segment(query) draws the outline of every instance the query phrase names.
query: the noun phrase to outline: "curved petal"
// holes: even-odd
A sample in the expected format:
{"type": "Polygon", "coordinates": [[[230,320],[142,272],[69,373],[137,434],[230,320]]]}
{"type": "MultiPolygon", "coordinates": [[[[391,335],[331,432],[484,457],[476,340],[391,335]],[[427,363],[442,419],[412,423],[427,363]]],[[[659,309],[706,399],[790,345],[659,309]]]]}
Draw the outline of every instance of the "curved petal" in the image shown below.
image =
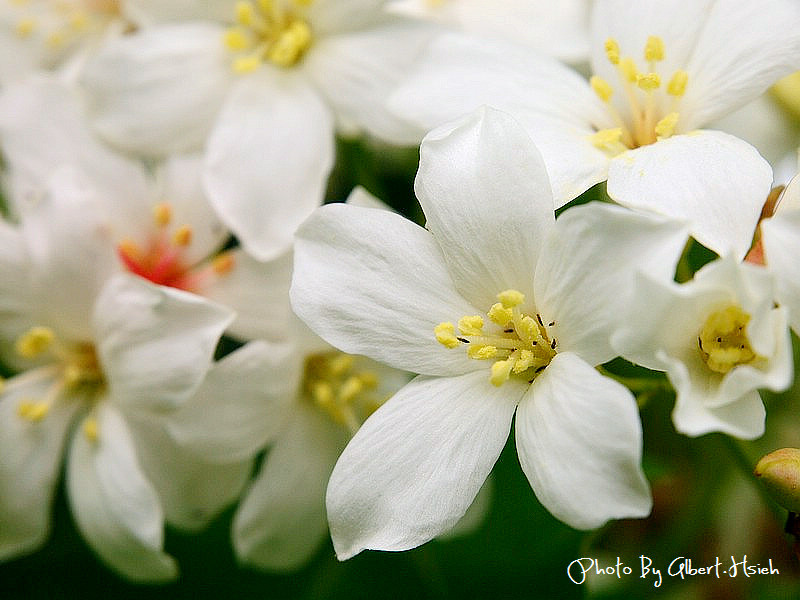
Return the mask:
{"type": "Polygon", "coordinates": [[[96,130],[113,144],[128,151],[156,156],[201,148],[232,83],[233,72],[223,42],[223,27],[208,23],[188,23],[150,27],[111,41],[86,66],[82,82],[89,92],[90,110],[96,130]]]}
{"type": "MultiPolygon", "coordinates": [[[[690,127],[699,127],[756,97],[779,79],[795,71],[800,63],[800,6],[792,0],[766,0],[756,4],[737,0],[716,0],[711,6],[687,67],[690,78],[681,106],[686,106],[691,118],[690,127]]],[[[681,3],[681,12],[685,10],[685,3],[681,3]]]]}
{"type": "Polygon", "coordinates": [[[260,260],[269,260],[290,247],[296,228],[322,201],[334,154],[333,120],[329,110],[313,87],[296,73],[280,73],[275,69],[264,68],[240,80],[233,89],[221,112],[207,145],[205,185],[211,202],[222,219],[239,238],[246,250],[260,260]]]}
{"type": "Polygon", "coordinates": [[[334,33],[341,33],[363,29],[380,22],[391,18],[383,9],[388,0],[318,0],[310,4],[308,11],[309,21],[314,25],[314,29],[322,36],[334,33]]]}
{"type": "Polygon", "coordinates": [[[293,256],[292,252],[287,252],[269,261],[258,261],[239,248],[228,253],[233,261],[233,268],[215,279],[212,284],[202,290],[206,298],[232,308],[236,313],[236,318],[229,328],[227,333],[242,340],[265,339],[272,341],[282,341],[289,337],[290,321],[294,318],[291,311],[288,292],[291,281],[293,256]]]}
{"type": "Polygon", "coordinates": [[[138,458],[143,472],[157,494],[168,524],[190,531],[197,531],[208,525],[211,520],[238,498],[248,481],[252,472],[254,460],[251,456],[237,462],[213,463],[172,439],[160,419],[140,419],[129,417],[128,423],[134,438],[138,458]]]}
{"type": "Polygon", "coordinates": [[[334,423],[324,414],[310,405],[301,402],[296,406],[290,423],[271,448],[260,471],[239,507],[232,526],[233,543],[238,557],[244,563],[271,570],[294,570],[304,565],[321,545],[327,533],[327,523],[325,511],[325,491],[331,471],[348,438],[347,431],[334,423]]]}
{"type": "Polygon", "coordinates": [[[534,383],[519,405],[516,421],[516,443],[521,465],[538,499],[553,515],[573,527],[580,529],[597,528],[610,519],[648,516],[652,503],[649,487],[641,469],[642,433],[635,398],[625,387],[609,378],[604,377],[574,354],[560,352],[534,383]]]}
{"type": "Polygon", "coordinates": [[[720,432],[744,439],[754,439],[764,435],[766,412],[757,390],[751,389],[734,400],[721,405],[710,406],[697,382],[692,381],[691,371],[683,362],[666,357],[661,357],[667,364],[669,378],[676,391],[676,403],[672,413],[672,417],[676,430],[686,435],[694,437],[713,432],[720,432]]]}
{"type": "Polygon", "coordinates": [[[391,113],[386,107],[389,94],[399,83],[434,30],[420,23],[401,21],[342,35],[333,35],[319,40],[305,58],[304,68],[331,106],[336,117],[365,129],[369,133],[394,144],[417,145],[419,141],[418,129],[391,113]]]}
{"type": "Polygon", "coordinates": [[[161,410],[178,406],[194,394],[208,371],[219,338],[234,316],[229,311],[202,298],[176,289],[153,285],[135,276],[120,273],[108,282],[97,301],[93,317],[97,353],[106,375],[112,400],[117,403],[149,410],[161,410]]]}
{"type": "Polygon", "coordinates": [[[57,383],[57,372],[48,366],[9,379],[5,384],[4,392],[0,398],[0,474],[0,560],[6,560],[34,550],[45,542],[50,530],[50,510],[61,466],[63,449],[68,430],[79,404],[74,402],[56,402],[46,416],[38,422],[23,418],[18,413],[20,403],[31,398],[43,398],[51,387],[57,383]]]}
{"type": "Polygon", "coordinates": [[[770,166],[753,147],[735,137],[716,131],[698,131],[687,135],[679,135],[621,154],[613,159],[609,169],[607,190],[610,197],[621,204],[636,209],[651,211],[689,222],[691,234],[701,243],[721,255],[731,251],[741,259],[750,247],[756,224],[772,183],[772,172],[770,166]]]}
{"type": "Polygon", "coordinates": [[[293,308],[312,330],[332,345],[347,353],[364,355],[394,367],[416,373],[435,375],[462,373],[479,368],[478,362],[467,358],[464,352],[445,348],[435,339],[434,328],[443,321],[454,321],[477,312],[454,289],[438,246],[429,232],[398,215],[384,210],[333,204],[318,209],[298,231],[295,247],[294,277],[290,293],[293,308]]]}
{"type": "Polygon", "coordinates": [[[331,535],[339,560],[350,558],[364,549],[406,550],[420,545],[454,526],[470,506],[506,443],[515,407],[528,385],[511,381],[498,388],[490,384],[485,370],[454,377],[432,378],[419,376],[399,391],[367,420],[344,450],[331,475],[326,499],[331,535]]]}
{"type": "Polygon", "coordinates": [[[194,0],[171,0],[167,2],[160,0],[125,0],[122,7],[126,15],[140,26],[151,26],[155,24],[179,21],[202,20],[218,21],[223,23],[232,21],[235,14],[235,6],[238,0],[215,0],[211,2],[198,2],[194,0]]]}
{"type": "Polygon", "coordinates": [[[156,493],[141,471],[129,431],[121,415],[105,402],[101,402],[91,417],[96,419],[96,439],[85,433],[86,425],[81,425],[72,441],[66,475],[66,484],[73,516],[81,533],[103,561],[116,571],[131,580],[153,582],[169,581],[177,577],[177,567],[173,559],[163,552],[163,513],[156,493]]]}
{"type": "Polygon", "coordinates": [[[213,365],[198,392],[179,409],[168,416],[167,429],[181,446],[210,462],[232,462],[246,459],[253,456],[281,431],[289,414],[290,405],[296,398],[302,375],[302,358],[291,345],[270,345],[261,341],[254,341],[229,354],[213,365]]]}
{"type": "Polygon", "coordinates": [[[533,291],[533,274],[545,236],[555,223],[553,198],[544,164],[534,144],[511,116],[489,108],[481,108],[465,118],[435,130],[426,136],[420,149],[420,165],[415,184],[415,191],[427,219],[426,227],[438,242],[455,286],[470,303],[486,310],[496,302],[496,294],[511,287],[531,296],[533,291]]]}
{"type": "Polygon", "coordinates": [[[688,238],[688,230],[681,223],[658,216],[639,214],[621,207],[594,202],[587,205],[570,208],[560,216],[546,241],[535,275],[535,295],[537,308],[546,322],[556,322],[549,330],[558,341],[559,349],[575,353],[593,366],[608,361],[616,355],[610,344],[610,336],[629,316],[632,302],[640,301],[634,294],[634,277],[638,270],[646,272],[655,280],[671,281],[679,258],[688,238]]]}

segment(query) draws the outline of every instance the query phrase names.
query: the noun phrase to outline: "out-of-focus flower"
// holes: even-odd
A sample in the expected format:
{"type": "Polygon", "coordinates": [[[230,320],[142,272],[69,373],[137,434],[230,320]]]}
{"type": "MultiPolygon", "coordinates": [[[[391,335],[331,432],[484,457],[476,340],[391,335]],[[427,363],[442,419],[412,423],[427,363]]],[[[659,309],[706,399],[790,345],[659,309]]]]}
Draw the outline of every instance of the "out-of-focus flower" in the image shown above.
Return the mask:
{"type": "Polygon", "coordinates": [[[689,3],[682,0],[632,2],[612,0],[594,3],[592,26],[592,78],[588,81],[560,64],[520,46],[447,34],[436,40],[418,62],[418,67],[390,101],[397,113],[427,129],[484,103],[509,111],[520,119],[543,153],[558,207],[606,178],[608,195],[623,205],[689,220],[695,238],[721,255],[732,250],[739,258],[745,254],[772,180],[770,168],[753,147],[726,133],[698,129],[758,96],[780,77],[796,70],[800,55],[800,5],[790,0],[776,0],[755,4],[742,0],[711,0],[689,3]]]}
{"type": "Polygon", "coordinates": [[[754,469],[754,473],[760,480],[777,503],[792,512],[800,513],[800,450],[793,448],[784,448],[772,452],[761,458],[754,469]]]}
{"type": "MultiPolygon", "coordinates": [[[[334,155],[334,131],[364,130],[392,142],[415,142],[420,138],[384,108],[385,99],[430,34],[430,26],[384,13],[382,0],[318,0],[310,2],[283,1],[225,3],[231,8],[226,19],[160,24],[115,41],[90,63],[83,80],[89,92],[97,129],[117,146],[153,155],[206,146],[205,187],[219,215],[251,254],[262,260],[273,258],[290,246],[294,229],[321,202],[334,155]]],[[[194,19],[207,18],[207,11],[198,4],[194,19]]]]}
{"type": "Polygon", "coordinates": [[[759,387],[781,392],[790,385],[793,373],[791,345],[785,308],[774,306],[774,279],[764,268],[726,256],[714,261],[698,271],[692,280],[682,285],[654,281],[642,275],[637,283],[638,301],[633,305],[624,325],[612,338],[613,347],[624,357],[650,369],[665,371],[676,392],[676,403],[672,420],[679,431],[692,436],[718,431],[751,440],[763,434],[765,411],[758,392],[759,387]]]}
{"type": "Polygon", "coordinates": [[[299,229],[291,298],[297,314],[328,342],[345,352],[364,355],[394,367],[421,374],[383,405],[360,428],[336,465],[327,492],[328,517],[337,554],[343,560],[366,548],[400,550],[420,545],[453,526],[471,503],[504,446],[515,411],[517,449],[524,470],[540,500],[555,516],[578,528],[595,528],[610,518],[646,515],[650,507],[649,489],[640,469],[641,433],[634,398],[622,385],[603,377],[592,367],[615,356],[607,341],[615,319],[624,311],[625,295],[635,264],[670,278],[686,237],[685,228],[654,217],[643,217],[617,207],[596,205],[572,209],[555,221],[551,193],[543,164],[531,142],[510,116],[487,109],[430,133],[423,142],[416,190],[427,219],[427,230],[386,211],[338,205],[323,206],[299,229]]]}
{"type": "MultiPolygon", "coordinates": [[[[138,162],[121,155],[106,147],[92,135],[77,95],[73,89],[52,78],[36,78],[9,87],[0,96],[0,139],[7,164],[11,206],[15,212],[21,209],[17,204],[35,204],[52,173],[61,168],[74,168],[74,177],[61,183],[74,186],[70,194],[83,196],[82,210],[90,212],[104,230],[109,252],[117,256],[116,270],[126,270],[154,283],[193,292],[233,308],[238,313],[228,332],[242,339],[281,339],[287,336],[291,311],[287,301],[292,255],[285,253],[268,262],[257,261],[239,248],[223,250],[230,234],[217,217],[208,202],[201,184],[202,158],[198,155],[170,156],[149,172],[138,162]]],[[[279,215],[272,217],[278,229],[279,215]]]]}
{"type": "Polygon", "coordinates": [[[390,11],[446,25],[480,37],[498,38],[525,44],[554,57],[570,63],[579,63],[589,58],[589,2],[585,0],[562,0],[558,2],[549,2],[545,0],[496,0],[489,2],[482,0],[392,0],[386,7],[390,11]]]}
{"type": "Polygon", "coordinates": [[[130,25],[123,14],[124,0],[1,0],[0,5],[0,86],[22,78],[39,69],[60,69],[72,77],[91,53],[99,47],[104,40],[122,34],[130,25]]]}

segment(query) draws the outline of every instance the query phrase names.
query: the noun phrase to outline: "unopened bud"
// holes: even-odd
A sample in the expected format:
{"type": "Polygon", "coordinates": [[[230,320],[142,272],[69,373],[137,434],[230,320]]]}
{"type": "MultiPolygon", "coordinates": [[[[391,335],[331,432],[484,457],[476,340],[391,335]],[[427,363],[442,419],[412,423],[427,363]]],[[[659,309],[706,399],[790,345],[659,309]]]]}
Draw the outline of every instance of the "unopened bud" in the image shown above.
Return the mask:
{"type": "Polygon", "coordinates": [[[770,495],[777,503],[791,512],[800,513],[800,449],[792,448],[784,448],[765,455],[756,465],[754,473],[762,482],[770,495]]]}

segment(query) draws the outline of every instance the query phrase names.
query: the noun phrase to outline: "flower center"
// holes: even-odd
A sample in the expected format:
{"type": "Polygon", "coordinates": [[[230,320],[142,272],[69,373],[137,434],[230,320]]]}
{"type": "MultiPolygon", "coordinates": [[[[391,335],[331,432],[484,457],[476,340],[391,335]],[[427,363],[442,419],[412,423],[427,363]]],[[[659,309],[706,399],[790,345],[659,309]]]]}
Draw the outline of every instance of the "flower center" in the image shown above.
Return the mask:
{"type": "Polygon", "coordinates": [[[535,318],[522,312],[519,307],[525,300],[524,294],[511,288],[496,295],[499,302],[493,305],[486,314],[493,325],[491,331],[484,331],[484,319],[480,315],[464,316],[458,322],[459,336],[455,332],[456,327],[450,322],[442,322],[434,328],[436,339],[449,349],[464,345],[469,358],[480,360],[494,360],[491,368],[490,383],[499,387],[513,375],[527,379],[528,383],[532,383],[535,377],[546,368],[556,353],[557,340],[549,337],[548,328],[556,323],[545,324],[537,312],[535,318]]]}
{"type": "MultiPolygon", "coordinates": [[[[105,385],[105,378],[94,347],[91,343],[83,342],[68,343],[58,339],[52,329],[44,326],[34,326],[16,339],[15,348],[16,353],[23,358],[37,359],[47,355],[53,359],[54,364],[39,371],[35,371],[30,375],[50,377],[55,373],[55,380],[40,398],[22,398],[17,407],[17,414],[22,418],[31,422],[39,422],[47,416],[54,404],[67,395],[81,393],[90,398],[95,398],[105,385]]],[[[91,441],[97,441],[97,423],[91,416],[84,421],[84,432],[91,441]]]]}
{"type": "Polygon", "coordinates": [[[29,38],[35,36],[42,39],[45,45],[52,50],[60,50],[78,41],[85,36],[95,34],[102,30],[111,20],[120,16],[119,0],[6,0],[15,11],[14,30],[16,35],[21,38],[29,38]]]}
{"type": "Polygon", "coordinates": [[[612,102],[614,87],[606,80],[596,75],[591,77],[590,82],[592,89],[605,104],[610,115],[616,124],[615,128],[601,129],[591,136],[591,140],[594,145],[613,156],[630,149],[650,144],[673,135],[680,119],[678,104],[688,85],[688,73],[680,68],[673,73],[664,87],[664,79],[658,70],[658,63],[664,59],[664,42],[659,36],[649,36],[643,52],[647,71],[640,71],[634,59],[629,56],[621,56],[618,42],[610,37],[605,44],[606,55],[610,63],[616,67],[621,88],[625,98],[626,115],[621,114],[612,102]]]}
{"type": "Polygon", "coordinates": [[[315,405],[325,411],[335,422],[348,428],[354,434],[366,418],[386,400],[378,397],[375,393],[379,382],[378,376],[370,370],[358,368],[359,357],[335,351],[325,353],[313,354],[306,359],[303,386],[304,394],[313,401],[315,405]]]}
{"type": "Polygon", "coordinates": [[[240,73],[250,73],[267,61],[281,67],[291,67],[299,62],[314,40],[308,22],[299,14],[314,0],[257,0],[236,2],[236,24],[225,32],[224,41],[227,48],[237,54],[232,63],[234,71],[240,73]]]}
{"type": "Polygon", "coordinates": [[[712,313],[705,322],[698,337],[698,347],[703,360],[712,371],[723,374],[727,373],[737,365],[752,362],[757,356],[752,349],[748,338],[746,328],[751,317],[736,305],[731,305],[723,309],[712,313]]]}
{"type": "Polygon", "coordinates": [[[192,242],[192,228],[185,224],[172,228],[172,209],[169,203],[164,202],[153,206],[153,223],[156,229],[146,244],[141,246],[128,237],[117,245],[117,254],[127,270],[156,284],[196,292],[215,279],[230,272],[234,266],[233,256],[228,252],[224,252],[201,264],[194,264],[185,257],[192,242]]]}

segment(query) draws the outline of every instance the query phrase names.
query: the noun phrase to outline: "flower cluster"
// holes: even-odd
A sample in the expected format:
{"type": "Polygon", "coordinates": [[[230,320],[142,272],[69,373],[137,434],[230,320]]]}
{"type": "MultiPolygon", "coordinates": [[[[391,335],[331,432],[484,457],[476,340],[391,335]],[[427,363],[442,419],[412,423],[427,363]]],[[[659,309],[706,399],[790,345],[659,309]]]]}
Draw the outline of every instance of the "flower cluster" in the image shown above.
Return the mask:
{"type": "Polygon", "coordinates": [[[791,329],[800,334],[800,178],[794,180],[798,140],[769,136],[754,117],[750,128],[722,117],[779,99],[790,110],[800,104],[800,86],[784,79],[769,98],[764,91],[800,67],[800,6],[793,0],[606,0],[602,2],[347,0],[0,0],[0,140],[4,218],[0,222],[0,359],[7,375],[0,390],[0,560],[31,553],[47,541],[55,492],[62,479],[74,521],[86,542],[107,566],[130,580],[156,582],[177,578],[178,564],[164,548],[164,526],[198,532],[232,505],[231,541],[239,561],[268,570],[297,569],[330,537],[340,561],[367,549],[405,550],[474,525],[485,513],[485,484],[512,431],[520,466],[539,502],[557,519],[576,529],[595,529],[614,519],[647,517],[654,503],[643,461],[642,401],[652,388],[674,391],[673,428],[693,438],[713,431],[748,440],[764,434],[766,411],[759,390],[784,391],[794,382],[791,329]],[[335,181],[351,165],[341,157],[346,144],[357,144],[389,169],[401,146],[420,151],[414,189],[419,206],[390,207],[360,188],[342,190],[335,181]],[[761,155],[791,157],[772,165],[761,155]]]}

